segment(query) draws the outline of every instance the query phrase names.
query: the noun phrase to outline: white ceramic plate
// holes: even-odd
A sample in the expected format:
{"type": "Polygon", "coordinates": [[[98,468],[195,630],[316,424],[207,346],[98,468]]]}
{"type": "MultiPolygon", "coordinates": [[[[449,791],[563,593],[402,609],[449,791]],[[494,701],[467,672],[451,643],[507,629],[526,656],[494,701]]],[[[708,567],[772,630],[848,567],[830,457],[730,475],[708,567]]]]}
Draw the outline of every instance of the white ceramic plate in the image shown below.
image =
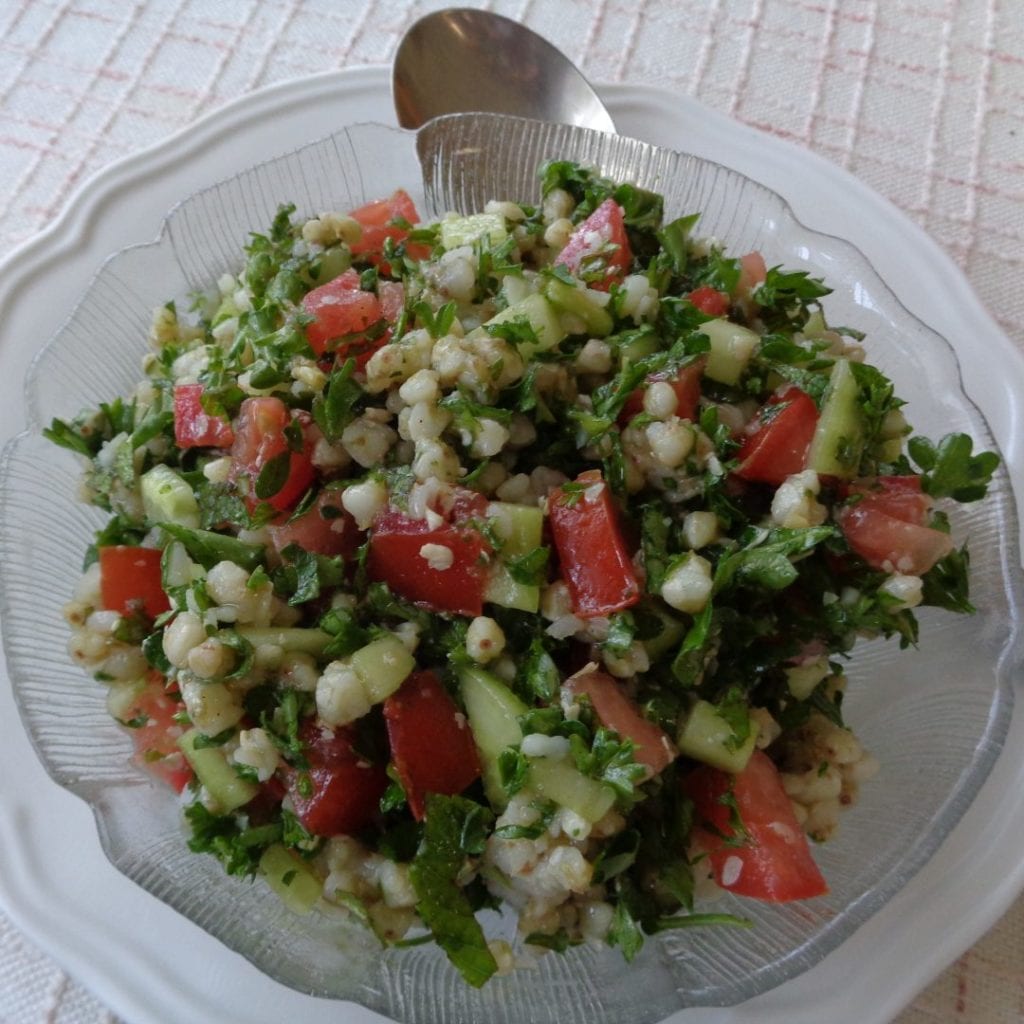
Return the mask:
{"type": "MultiPolygon", "coordinates": [[[[360,1008],[315,1000],[282,987],[115,872],[102,855],[87,808],[47,779],[27,743],[5,686],[0,704],[0,901],[19,924],[123,1016],[138,1023],[171,1019],[279,1021],[286,1012],[303,1021],[364,1022],[384,1019],[360,1008]]],[[[183,135],[109,169],[88,184],[58,223],[11,258],[0,274],[0,351],[5,371],[0,386],[0,440],[7,440],[24,422],[19,383],[41,340],[51,336],[106,254],[156,235],[162,216],[178,199],[265,157],[282,152],[349,122],[392,119],[385,69],[358,69],[289,83],[255,94],[204,120],[183,135]]],[[[810,154],[741,127],[680,98],[656,90],[619,87],[604,92],[622,133],[710,158],[742,171],[786,197],[807,225],[848,238],[860,247],[908,308],[951,340],[962,360],[967,391],[984,410],[1009,462],[1017,494],[1024,492],[1017,395],[1024,394],[1024,363],[986,315],[955,268],[917,228],[854,179],[810,154]]],[[[885,1021],[947,962],[990,926],[1024,882],[1016,846],[1024,821],[1024,772],[1010,755],[1002,757],[978,800],[942,850],[904,891],[823,963],[795,980],[737,1008],[685,1011],[671,1019],[680,1023],[737,1021],[885,1021]]],[[[1024,712],[1017,711],[1006,747],[1011,752],[1024,733],[1024,712]]]]}

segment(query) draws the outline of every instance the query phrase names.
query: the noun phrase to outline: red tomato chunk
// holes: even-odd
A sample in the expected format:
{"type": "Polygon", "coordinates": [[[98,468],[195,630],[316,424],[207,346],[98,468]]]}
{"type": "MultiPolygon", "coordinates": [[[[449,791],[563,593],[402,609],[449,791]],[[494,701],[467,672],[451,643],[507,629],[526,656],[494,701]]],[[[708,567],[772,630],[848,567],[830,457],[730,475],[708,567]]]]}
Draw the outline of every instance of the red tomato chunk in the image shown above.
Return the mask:
{"type": "MultiPolygon", "coordinates": [[[[419,222],[419,215],[412,199],[403,189],[398,189],[389,198],[373,201],[350,212],[349,216],[361,224],[362,232],[360,240],[350,246],[353,255],[365,254],[373,263],[378,264],[385,273],[391,272],[387,262],[381,259],[385,242],[388,238],[397,243],[408,238],[409,230],[403,222],[413,226],[419,222]]],[[[425,259],[430,253],[430,247],[420,243],[412,243],[407,246],[407,255],[413,259],[425,259]]]]}
{"type": "Polygon", "coordinates": [[[584,617],[602,616],[631,606],[640,600],[641,590],[620,527],[610,491],[599,471],[586,471],[571,485],[565,485],[552,491],[549,497],[549,522],[562,573],[572,597],[575,614],[584,617]]]}
{"type": "Polygon", "coordinates": [[[556,259],[554,264],[566,266],[571,273],[585,281],[591,288],[606,291],[625,276],[629,269],[632,258],[621,207],[609,197],[576,227],[556,259]]]}
{"type": "Polygon", "coordinates": [[[695,422],[701,390],[701,379],[706,361],[701,359],[680,369],[672,377],[664,372],[656,373],[647,378],[645,385],[634,390],[627,398],[618,419],[619,425],[625,425],[631,419],[643,411],[644,396],[647,388],[654,382],[668,380],[675,392],[678,401],[675,416],[695,422]]]}
{"type": "MultiPolygon", "coordinates": [[[[310,346],[318,356],[326,352],[331,342],[364,331],[382,318],[381,303],[375,294],[360,290],[358,273],[350,268],[337,278],[307,293],[302,300],[303,310],[315,319],[306,328],[306,336],[310,346]]],[[[344,346],[339,346],[339,353],[343,354],[344,346]]]]}
{"type": "Polygon", "coordinates": [[[713,317],[722,317],[727,313],[729,305],[729,297],[726,293],[720,292],[709,286],[703,286],[689,293],[688,299],[700,312],[713,317]]]}
{"type": "Polygon", "coordinates": [[[434,673],[430,671],[418,671],[410,675],[399,690],[385,701],[384,712],[393,760],[414,818],[423,820],[427,793],[456,795],[468,787],[482,772],[475,743],[467,721],[434,673]]]}
{"type": "Polygon", "coordinates": [[[651,776],[658,774],[674,760],[677,754],[673,744],[661,728],[644,717],[630,698],[626,696],[620,683],[606,673],[598,671],[584,671],[568,679],[565,685],[571,693],[587,695],[602,726],[617,732],[621,738],[632,740],[635,746],[634,759],[648,768],[651,776]]]}
{"type": "Polygon", "coordinates": [[[280,511],[287,511],[295,505],[313,482],[315,473],[312,463],[313,430],[300,416],[292,414],[280,399],[273,397],[247,398],[242,404],[235,425],[235,441],[231,450],[234,478],[243,475],[248,477],[249,487],[247,497],[250,506],[255,506],[260,500],[255,494],[256,483],[263,468],[273,459],[289,452],[289,442],[285,430],[295,418],[299,419],[303,434],[303,451],[290,451],[288,472],[282,487],[267,499],[271,506],[280,511]]]}
{"type": "Polygon", "coordinates": [[[371,531],[367,570],[371,579],[384,582],[399,596],[435,611],[477,616],[482,613],[489,546],[480,532],[457,517],[434,528],[423,519],[414,519],[393,508],[387,508],[376,517],[371,531]]]}
{"type": "Polygon", "coordinates": [[[330,836],[355,833],[370,823],[378,809],[380,798],[387,786],[387,776],[383,765],[369,763],[353,747],[354,732],[344,728],[332,730],[307,719],[300,729],[300,738],[305,745],[305,755],[310,763],[308,773],[290,766],[282,770],[282,779],[294,806],[296,815],[307,830],[315,835],[330,836]]]}
{"type": "Polygon", "coordinates": [[[353,558],[364,537],[351,515],[343,509],[341,502],[341,492],[337,490],[324,490],[319,494],[310,508],[300,516],[290,521],[284,516],[285,521],[269,528],[272,542],[278,553],[291,544],[296,544],[309,552],[330,556],[342,555],[346,560],[353,558]]]}
{"type": "Polygon", "coordinates": [[[211,415],[204,411],[201,400],[204,386],[197,384],[177,385],[174,390],[174,419],[176,444],[179,448],[200,447],[228,447],[234,442],[234,433],[229,422],[221,416],[211,415]]]}
{"type": "Polygon", "coordinates": [[[170,603],[162,588],[161,565],[162,552],[158,549],[118,545],[99,548],[100,580],[101,600],[105,609],[116,611],[123,615],[130,615],[140,611],[152,620],[170,608],[170,603]]]}
{"type": "Polygon", "coordinates": [[[698,825],[695,831],[700,848],[707,853],[716,883],[729,892],[771,902],[784,902],[806,899],[827,893],[828,887],[810,852],[808,841],[796,819],[775,765],[762,751],[755,751],[743,772],[734,776],[714,768],[701,766],[683,779],[683,791],[694,801],[698,825]],[[729,803],[734,803],[746,835],[743,845],[730,845],[736,838],[729,803]],[[700,828],[701,820],[709,827],[700,828]]]}
{"type": "Polygon", "coordinates": [[[739,465],[735,473],[740,478],[779,486],[791,475],[801,472],[805,466],[807,454],[816,429],[819,416],[815,402],[805,393],[792,385],[787,385],[772,395],[747,428],[745,437],[737,454],[739,465]]]}
{"type": "Polygon", "coordinates": [[[185,710],[179,697],[168,694],[163,677],[154,672],[148,678],[145,686],[133,700],[121,721],[131,724],[131,734],[135,750],[134,762],[180,793],[192,778],[193,773],[176,743],[186,730],[174,717],[185,710]]]}
{"type": "Polygon", "coordinates": [[[955,546],[948,533],[923,525],[933,500],[921,492],[919,478],[910,476],[898,477],[891,476],[853,482],[850,489],[857,501],[837,511],[836,519],[851,549],[873,567],[880,570],[920,576],[953,551],[955,546]]]}

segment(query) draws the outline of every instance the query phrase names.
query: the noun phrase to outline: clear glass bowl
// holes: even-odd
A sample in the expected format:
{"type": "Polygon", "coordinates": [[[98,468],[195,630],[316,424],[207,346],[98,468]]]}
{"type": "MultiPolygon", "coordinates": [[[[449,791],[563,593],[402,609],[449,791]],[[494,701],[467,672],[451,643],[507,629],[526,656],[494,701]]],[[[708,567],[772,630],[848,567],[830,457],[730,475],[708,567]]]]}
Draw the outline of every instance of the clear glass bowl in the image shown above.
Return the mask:
{"type": "MultiPolygon", "coordinates": [[[[668,217],[702,210],[699,233],[718,237],[735,254],[759,248],[769,262],[822,274],[835,291],[825,300],[829,320],[866,330],[868,357],[894,380],[917,432],[936,437],[953,430],[970,433],[979,447],[996,447],[983,415],[964,395],[954,351],[945,340],[909,314],[853,245],[803,227],[778,195],[719,165],[626,138],[488,115],[462,115],[437,120],[416,135],[373,124],[352,126],[192,196],[172,211],[158,241],[120,251],[105,263],[59,333],[40,353],[27,379],[28,429],[6,447],[0,472],[0,599],[9,672],[24,724],[49,775],[91,805],[106,855],[118,869],[274,978],[310,995],[349,999],[402,1021],[430,1024],[465,1021],[647,1024],[686,1006],[733,1004],[770,988],[811,966],[845,939],[915,874],[958,821],[989,772],[1004,740],[1011,709],[1013,677],[1021,671],[1020,580],[1015,509],[1006,474],[1001,471],[986,502],[956,510],[954,536],[971,540],[974,617],[922,611],[920,650],[900,651],[896,643],[866,642],[856,650],[845,713],[883,768],[842,821],[838,837],[815,851],[831,893],[804,905],[772,906],[726,897],[718,907],[753,918],[754,929],[685,931],[652,938],[631,966],[615,950],[576,949],[471,991],[433,946],[385,951],[340,913],[296,918],[261,884],[228,878],[215,860],[187,852],[176,798],[129,764],[130,741],[106,714],[103,689],[70,663],[61,611],[79,575],[80,557],[104,516],[75,500],[79,463],[40,437],[43,425],[131,389],[137,381],[152,307],[210,285],[225,269],[236,270],[249,231],[266,229],[280,202],[294,201],[300,214],[350,208],[405,186],[428,218],[450,209],[473,210],[492,197],[536,201],[538,164],[553,157],[588,161],[610,176],[664,192],[668,217]]],[[[510,936],[513,923],[495,916],[486,922],[490,934],[510,936]]]]}

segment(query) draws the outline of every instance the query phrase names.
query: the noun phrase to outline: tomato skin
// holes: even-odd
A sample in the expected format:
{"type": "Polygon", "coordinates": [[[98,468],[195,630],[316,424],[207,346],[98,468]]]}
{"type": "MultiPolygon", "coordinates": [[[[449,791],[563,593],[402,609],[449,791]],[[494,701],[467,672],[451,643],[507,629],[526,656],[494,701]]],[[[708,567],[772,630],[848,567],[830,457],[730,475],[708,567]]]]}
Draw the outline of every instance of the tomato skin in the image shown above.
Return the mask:
{"type": "Polygon", "coordinates": [[[127,616],[141,610],[150,620],[170,609],[170,602],[162,588],[161,565],[162,552],[158,549],[119,545],[99,548],[101,602],[104,608],[127,616]]]}
{"type": "MultiPolygon", "coordinates": [[[[301,415],[293,416],[280,399],[270,396],[249,398],[242,402],[235,424],[235,441],[231,450],[233,462],[233,479],[243,474],[249,477],[248,504],[253,508],[259,501],[255,495],[255,484],[263,467],[274,458],[289,451],[289,443],[284,431],[294,417],[303,420],[301,415]]],[[[266,500],[277,511],[286,511],[294,506],[314,481],[316,473],[312,464],[313,434],[309,425],[303,422],[303,451],[290,453],[288,477],[279,491],[266,500]]]]}
{"type": "Polygon", "coordinates": [[[134,699],[122,719],[127,722],[146,717],[146,723],[130,729],[135,751],[132,761],[180,793],[194,774],[176,743],[185,730],[173,717],[185,708],[179,697],[169,695],[162,676],[155,672],[147,678],[146,685],[134,699]]]}
{"type": "Polygon", "coordinates": [[[308,510],[296,519],[269,526],[272,544],[278,553],[291,544],[297,544],[308,552],[329,556],[341,555],[347,560],[352,559],[364,536],[348,512],[341,505],[341,492],[337,490],[323,490],[308,510]]]}
{"type": "Polygon", "coordinates": [[[641,590],[622,533],[609,488],[598,470],[583,472],[575,482],[585,488],[583,495],[567,492],[564,485],[552,491],[549,497],[549,522],[562,573],[573,599],[574,613],[582,617],[602,616],[631,606],[640,600],[641,590]],[[590,489],[600,490],[592,497],[590,489]]]}
{"type": "Polygon", "coordinates": [[[556,259],[554,264],[566,266],[575,276],[588,275],[589,258],[600,253],[605,265],[604,275],[594,280],[586,279],[589,287],[607,292],[613,283],[619,282],[627,273],[633,259],[626,231],[621,207],[609,197],[576,227],[556,259]],[[599,240],[595,246],[595,234],[599,240]],[[606,245],[609,251],[602,251],[606,245]]]}
{"type": "Polygon", "coordinates": [[[671,378],[663,372],[655,373],[648,377],[645,386],[635,389],[627,398],[618,418],[619,426],[624,425],[635,416],[642,412],[646,387],[655,381],[668,380],[677,395],[676,416],[695,422],[701,390],[701,380],[706,361],[701,359],[682,368],[671,378]]]}
{"type": "MultiPolygon", "coordinates": [[[[353,256],[363,255],[386,273],[391,272],[387,262],[381,259],[385,240],[389,238],[397,243],[407,238],[409,231],[404,227],[389,222],[402,219],[412,225],[418,224],[420,218],[414,203],[406,191],[398,188],[389,198],[372,201],[350,212],[349,215],[361,225],[362,233],[360,240],[350,246],[353,256]]],[[[422,259],[429,255],[430,247],[420,243],[414,243],[407,246],[407,254],[414,259],[422,259]]]]}
{"type": "Polygon", "coordinates": [[[810,852],[808,841],[797,821],[775,765],[763,752],[755,750],[744,771],[734,776],[709,766],[700,766],[682,780],[684,793],[694,801],[698,823],[703,820],[710,828],[695,828],[698,845],[707,853],[717,885],[733,893],[771,902],[786,902],[811,898],[827,893],[828,887],[810,852]],[[721,800],[731,793],[748,838],[743,846],[729,846],[726,842],[736,834],[730,822],[730,808],[721,800]]]}
{"type": "Polygon", "coordinates": [[[382,316],[391,325],[395,324],[403,311],[405,302],[405,292],[404,285],[400,282],[394,281],[380,280],[377,287],[382,316]]]}
{"type": "Polygon", "coordinates": [[[661,728],[643,716],[630,698],[625,695],[620,684],[611,675],[598,671],[583,671],[569,678],[564,685],[572,694],[585,694],[589,697],[595,712],[602,725],[617,732],[621,737],[631,739],[635,745],[634,759],[648,768],[651,776],[658,774],[676,758],[677,753],[671,741],[661,728]]]}
{"type": "Polygon", "coordinates": [[[360,277],[356,271],[349,269],[338,277],[307,293],[301,301],[305,312],[315,319],[305,327],[308,344],[318,356],[324,354],[330,342],[342,337],[362,332],[381,319],[381,306],[376,294],[360,290],[360,277]]]}
{"type": "Polygon", "coordinates": [[[211,416],[203,408],[201,402],[203,386],[197,383],[176,386],[174,390],[174,416],[175,440],[178,448],[203,447],[228,447],[234,442],[234,433],[229,422],[220,416],[211,416]]]}
{"type": "Polygon", "coordinates": [[[741,273],[737,284],[736,291],[739,295],[749,295],[751,291],[765,280],[767,271],[766,264],[762,254],[757,250],[740,257],[740,263],[741,273]]]}
{"type": "Polygon", "coordinates": [[[780,486],[790,475],[801,472],[805,466],[807,453],[818,423],[819,413],[813,400],[804,392],[790,384],[773,394],[747,427],[746,434],[737,454],[739,464],[734,474],[742,479],[780,486]]]}
{"type": "Polygon", "coordinates": [[[713,317],[721,317],[727,315],[729,304],[729,295],[708,286],[702,286],[688,294],[688,299],[700,312],[713,317]]]}
{"type": "Polygon", "coordinates": [[[475,616],[482,614],[486,574],[486,559],[490,548],[478,530],[461,524],[457,510],[451,514],[452,520],[432,529],[424,519],[414,519],[389,506],[377,515],[371,530],[367,569],[370,579],[385,582],[395,594],[433,611],[475,616]],[[433,569],[419,552],[427,544],[443,546],[452,552],[454,562],[446,569],[433,569]]]}
{"type": "Polygon", "coordinates": [[[300,738],[305,746],[304,752],[309,764],[308,774],[290,766],[281,770],[281,778],[292,801],[296,815],[309,832],[321,836],[352,834],[369,824],[377,812],[380,798],[387,786],[387,776],[383,765],[368,763],[353,747],[354,732],[346,728],[330,729],[307,719],[300,728],[300,738]],[[308,775],[311,791],[307,796],[302,793],[304,775],[308,775]]]}
{"type": "Polygon", "coordinates": [[[933,500],[921,491],[920,478],[911,476],[890,476],[851,482],[850,492],[858,498],[856,502],[838,510],[835,517],[851,549],[873,568],[920,576],[953,551],[955,546],[950,535],[923,524],[933,500]]]}
{"type": "Polygon", "coordinates": [[[418,822],[424,819],[427,793],[455,795],[466,789],[481,773],[479,754],[466,720],[433,671],[416,671],[409,676],[398,691],[386,700],[383,708],[393,760],[400,780],[406,793],[410,809],[418,822]]]}

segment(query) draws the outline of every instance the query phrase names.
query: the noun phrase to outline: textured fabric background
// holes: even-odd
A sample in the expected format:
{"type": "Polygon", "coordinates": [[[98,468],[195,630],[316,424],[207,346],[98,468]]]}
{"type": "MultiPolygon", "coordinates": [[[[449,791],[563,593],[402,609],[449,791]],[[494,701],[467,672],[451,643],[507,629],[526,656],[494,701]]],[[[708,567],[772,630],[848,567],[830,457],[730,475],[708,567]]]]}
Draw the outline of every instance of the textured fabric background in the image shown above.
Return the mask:
{"type": "MultiPolygon", "coordinates": [[[[695,97],[710,107],[816,151],[853,172],[919,222],[956,260],[1010,338],[1024,348],[1024,92],[1024,0],[497,0],[484,6],[526,22],[564,51],[594,81],[653,83],[695,97]]],[[[163,138],[225,102],[270,83],[330,68],[389,62],[402,32],[414,19],[444,3],[383,0],[0,0],[0,251],[7,251],[46,225],[89,176],[110,162],[163,138]]],[[[899,1024],[964,1021],[1005,1024],[1024,1022],[1024,901],[1019,901],[990,934],[952,966],[899,1017],[899,1024]]],[[[114,1018],[44,954],[32,947],[0,912],[0,1023],[14,1024],[98,1024],[114,1018]]]]}

